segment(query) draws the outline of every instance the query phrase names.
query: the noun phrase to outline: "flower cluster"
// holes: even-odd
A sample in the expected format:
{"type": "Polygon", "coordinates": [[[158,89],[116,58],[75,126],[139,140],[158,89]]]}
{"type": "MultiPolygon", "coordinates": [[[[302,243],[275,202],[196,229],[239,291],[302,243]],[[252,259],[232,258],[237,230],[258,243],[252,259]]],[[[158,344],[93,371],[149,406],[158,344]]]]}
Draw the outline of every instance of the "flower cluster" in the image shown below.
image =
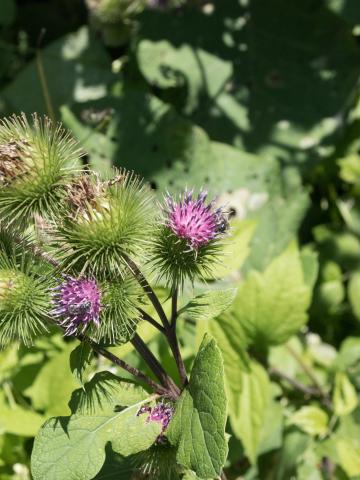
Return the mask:
{"type": "Polygon", "coordinates": [[[101,293],[94,279],[84,278],[76,279],[70,277],[61,284],[54,288],[53,301],[54,308],[51,313],[59,319],[59,323],[65,330],[65,335],[73,335],[79,332],[83,333],[92,322],[99,327],[99,316],[101,308],[101,293]]]}
{"type": "Polygon", "coordinates": [[[165,438],[165,433],[172,418],[174,411],[173,407],[168,404],[161,402],[153,407],[145,406],[141,407],[137,414],[138,416],[142,414],[148,414],[147,422],[155,422],[161,424],[162,429],[160,434],[157,438],[157,443],[163,442],[165,438]]]}

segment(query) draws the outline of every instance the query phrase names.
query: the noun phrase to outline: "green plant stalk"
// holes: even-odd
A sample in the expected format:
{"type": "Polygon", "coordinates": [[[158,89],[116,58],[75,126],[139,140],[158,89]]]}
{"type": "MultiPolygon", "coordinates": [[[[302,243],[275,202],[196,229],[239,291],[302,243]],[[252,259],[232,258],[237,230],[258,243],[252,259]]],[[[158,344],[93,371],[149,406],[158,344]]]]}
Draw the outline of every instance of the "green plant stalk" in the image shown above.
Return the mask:
{"type": "Polygon", "coordinates": [[[180,394],[180,391],[171,378],[166,372],[162,366],[138,334],[135,333],[134,337],[132,338],[131,342],[135,348],[144,359],[146,362],[165,388],[169,391],[174,399],[178,398],[180,394]]]}
{"type": "Polygon", "coordinates": [[[168,319],[162,306],[159,300],[154,291],[144,276],[139,268],[134,261],[129,258],[130,257],[125,256],[124,258],[127,265],[130,271],[134,277],[138,282],[143,289],[146,294],[153,305],[157,313],[165,328],[169,325],[168,319]]]}
{"type": "Polygon", "coordinates": [[[162,333],[166,332],[165,331],[165,330],[159,323],[143,310],[143,309],[140,308],[138,309],[141,314],[143,320],[148,321],[148,322],[162,333]]]}
{"type": "Polygon", "coordinates": [[[303,371],[304,371],[318,391],[319,395],[322,399],[325,406],[332,410],[332,403],[330,398],[321,385],[318,380],[316,376],[312,370],[303,360],[298,354],[288,343],[285,347],[297,362],[303,371]]]}
{"type": "Polygon", "coordinates": [[[175,288],[172,295],[172,311],[170,327],[167,329],[165,329],[165,335],[167,336],[169,343],[171,349],[178,368],[179,373],[181,381],[183,386],[187,385],[188,381],[186,369],[182,358],[180,350],[176,332],[176,328],[178,313],[177,307],[178,293],[178,288],[175,288]]]}
{"type": "Polygon", "coordinates": [[[75,337],[80,341],[88,343],[95,352],[112,362],[152,388],[155,392],[161,395],[169,396],[169,391],[165,388],[145,375],[145,374],[135,367],[131,366],[121,359],[112,353],[105,349],[89,338],[84,335],[80,334],[75,337]]]}
{"type": "Polygon", "coordinates": [[[280,370],[274,367],[268,369],[269,375],[278,379],[286,382],[290,385],[295,389],[301,392],[308,397],[317,397],[317,398],[321,397],[321,393],[319,391],[317,387],[307,386],[293,378],[289,376],[280,370]]]}
{"type": "MultiPolygon", "coordinates": [[[[172,322],[170,323],[160,302],[157,296],[145,277],[135,262],[126,256],[125,260],[130,271],[143,289],[146,294],[153,305],[163,325],[164,332],[163,332],[167,339],[175,360],[182,385],[185,386],[188,382],[185,366],[181,354],[176,333],[177,305],[177,297],[178,293],[177,289],[174,290],[172,298],[172,322]]],[[[154,320],[149,323],[153,324],[154,320]]]]}

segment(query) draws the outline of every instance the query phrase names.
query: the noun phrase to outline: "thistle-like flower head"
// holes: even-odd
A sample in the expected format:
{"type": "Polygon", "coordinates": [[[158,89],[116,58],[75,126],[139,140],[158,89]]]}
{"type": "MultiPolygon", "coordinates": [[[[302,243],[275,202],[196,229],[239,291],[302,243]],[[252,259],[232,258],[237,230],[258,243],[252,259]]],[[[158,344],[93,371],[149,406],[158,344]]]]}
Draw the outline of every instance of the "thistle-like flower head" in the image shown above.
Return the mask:
{"type": "Polygon", "coordinates": [[[35,337],[47,331],[47,325],[49,318],[49,303],[50,298],[48,290],[51,279],[47,267],[40,262],[36,262],[31,252],[26,252],[26,247],[31,244],[27,238],[21,243],[15,233],[6,231],[0,227],[0,349],[14,341],[19,340],[29,347],[32,343],[35,337]]]}
{"type": "Polygon", "coordinates": [[[80,331],[82,333],[89,326],[93,323],[99,327],[99,316],[101,308],[101,293],[94,279],[86,278],[75,279],[70,277],[54,289],[53,300],[54,307],[52,314],[59,319],[59,323],[65,330],[65,335],[72,335],[80,331]]]}
{"type": "Polygon", "coordinates": [[[207,192],[201,191],[195,199],[193,193],[194,192],[190,191],[185,193],[177,203],[169,196],[167,198],[168,214],[168,225],[175,235],[186,240],[189,247],[193,249],[197,249],[201,246],[206,245],[217,236],[223,233],[227,227],[226,219],[221,209],[215,209],[214,205],[214,201],[206,202],[207,192]]]}
{"type": "Polygon", "coordinates": [[[60,124],[54,124],[47,118],[40,118],[34,114],[30,121],[23,115],[19,117],[15,116],[0,120],[0,220],[5,225],[15,225],[28,226],[34,219],[35,215],[40,215],[45,218],[52,219],[58,216],[61,212],[61,203],[68,183],[78,170],[81,152],[74,139],[66,132],[62,128],[60,124]]]}
{"type": "Polygon", "coordinates": [[[157,439],[157,443],[161,443],[164,439],[164,435],[172,418],[174,411],[173,407],[170,405],[162,402],[152,407],[148,406],[144,406],[138,411],[137,415],[148,413],[147,422],[155,422],[161,424],[161,432],[157,439]]]}
{"type": "Polygon", "coordinates": [[[148,247],[153,233],[154,210],[153,197],[149,189],[135,173],[120,170],[114,179],[104,182],[99,182],[98,178],[92,174],[87,176],[83,175],[69,187],[67,200],[72,211],[63,221],[58,223],[56,227],[56,240],[54,244],[59,259],[65,272],[79,271],[84,275],[102,280],[112,277],[124,277],[128,268],[127,263],[127,258],[143,258],[147,256],[148,247]]]}
{"type": "Polygon", "coordinates": [[[182,287],[186,279],[193,282],[196,277],[210,278],[214,264],[219,261],[219,254],[221,250],[221,241],[229,226],[226,212],[221,208],[216,208],[214,200],[207,202],[207,192],[202,191],[196,196],[190,191],[185,191],[178,199],[168,196],[166,197],[162,220],[159,224],[158,231],[153,244],[152,261],[160,279],[164,278],[171,288],[182,287]]]}

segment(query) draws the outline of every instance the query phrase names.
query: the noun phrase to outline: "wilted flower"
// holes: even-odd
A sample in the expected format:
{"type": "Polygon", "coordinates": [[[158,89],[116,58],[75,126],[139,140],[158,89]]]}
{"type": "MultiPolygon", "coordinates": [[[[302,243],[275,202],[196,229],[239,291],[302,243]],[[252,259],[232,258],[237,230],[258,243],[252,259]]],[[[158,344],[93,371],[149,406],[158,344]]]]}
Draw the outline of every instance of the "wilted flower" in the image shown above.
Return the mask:
{"type": "Polygon", "coordinates": [[[10,183],[18,177],[26,172],[28,167],[25,162],[21,155],[19,145],[15,142],[9,142],[3,145],[0,145],[0,184],[4,184],[6,185],[10,183]]]}
{"type": "Polygon", "coordinates": [[[148,413],[147,422],[155,422],[161,424],[162,428],[161,432],[156,441],[159,443],[164,440],[164,434],[170,422],[174,412],[173,407],[168,404],[162,403],[162,402],[153,407],[145,406],[141,407],[137,414],[138,416],[142,414],[148,413]]]}
{"type": "Polygon", "coordinates": [[[175,235],[186,240],[189,247],[193,249],[197,249],[202,246],[206,245],[220,234],[225,232],[228,227],[227,219],[221,208],[215,209],[213,200],[206,204],[207,192],[201,191],[195,199],[192,191],[185,193],[179,202],[175,202],[170,196],[167,197],[168,217],[168,225],[175,235]]]}
{"type": "Polygon", "coordinates": [[[101,293],[95,280],[87,278],[82,278],[78,279],[72,278],[68,278],[60,285],[54,289],[53,302],[55,307],[51,313],[59,319],[59,324],[65,328],[65,335],[73,335],[79,331],[84,332],[87,327],[92,323],[99,327],[99,315],[101,307],[101,293]]]}
{"type": "Polygon", "coordinates": [[[71,209],[74,215],[81,214],[86,218],[89,216],[88,211],[92,210],[94,213],[101,208],[101,201],[104,196],[104,187],[95,174],[90,175],[89,173],[85,173],[74,179],[74,181],[69,184],[66,189],[67,196],[66,197],[67,202],[71,209]]]}

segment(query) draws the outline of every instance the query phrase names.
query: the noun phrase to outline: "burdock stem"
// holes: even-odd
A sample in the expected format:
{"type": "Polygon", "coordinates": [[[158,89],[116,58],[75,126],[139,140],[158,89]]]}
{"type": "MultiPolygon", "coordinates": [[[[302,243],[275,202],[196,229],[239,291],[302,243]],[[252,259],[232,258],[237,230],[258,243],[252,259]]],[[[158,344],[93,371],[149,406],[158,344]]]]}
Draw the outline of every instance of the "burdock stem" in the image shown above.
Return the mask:
{"type": "Polygon", "coordinates": [[[109,351],[105,349],[89,338],[84,335],[80,334],[75,337],[79,340],[89,344],[93,350],[95,352],[102,356],[126,371],[141,381],[146,384],[155,392],[162,395],[173,397],[173,395],[170,391],[151,379],[137,368],[130,365],[109,351]]]}
{"type": "Polygon", "coordinates": [[[172,307],[171,320],[171,324],[172,326],[176,325],[176,322],[178,314],[177,308],[178,292],[178,288],[175,288],[172,294],[172,307]]]}
{"type": "Polygon", "coordinates": [[[178,312],[177,308],[178,298],[178,288],[175,288],[172,294],[172,310],[170,327],[167,329],[165,329],[165,334],[167,338],[175,360],[179,373],[181,382],[184,387],[188,382],[186,370],[180,350],[176,331],[176,327],[178,312]]]}
{"type": "Polygon", "coordinates": [[[131,341],[131,342],[135,348],[145,361],[164,387],[171,392],[173,397],[176,398],[180,395],[180,391],[169,375],[166,372],[162,366],[138,334],[135,333],[131,341]]]}
{"type": "Polygon", "coordinates": [[[185,386],[188,381],[185,366],[181,354],[176,333],[177,302],[178,291],[176,287],[172,296],[172,312],[171,323],[170,323],[162,306],[157,296],[145,277],[135,262],[128,257],[124,258],[131,272],[134,276],[147,295],[154,307],[163,325],[163,332],[167,339],[175,360],[182,385],[185,386]]]}
{"type": "Polygon", "coordinates": [[[155,319],[142,309],[140,308],[138,308],[138,310],[141,314],[142,318],[147,321],[157,329],[164,334],[165,330],[155,319]]]}
{"type": "Polygon", "coordinates": [[[153,305],[165,329],[169,326],[169,322],[166,315],[164,310],[157,296],[143,274],[139,268],[134,261],[129,258],[130,257],[125,256],[124,258],[129,269],[144,291],[153,305]]]}

